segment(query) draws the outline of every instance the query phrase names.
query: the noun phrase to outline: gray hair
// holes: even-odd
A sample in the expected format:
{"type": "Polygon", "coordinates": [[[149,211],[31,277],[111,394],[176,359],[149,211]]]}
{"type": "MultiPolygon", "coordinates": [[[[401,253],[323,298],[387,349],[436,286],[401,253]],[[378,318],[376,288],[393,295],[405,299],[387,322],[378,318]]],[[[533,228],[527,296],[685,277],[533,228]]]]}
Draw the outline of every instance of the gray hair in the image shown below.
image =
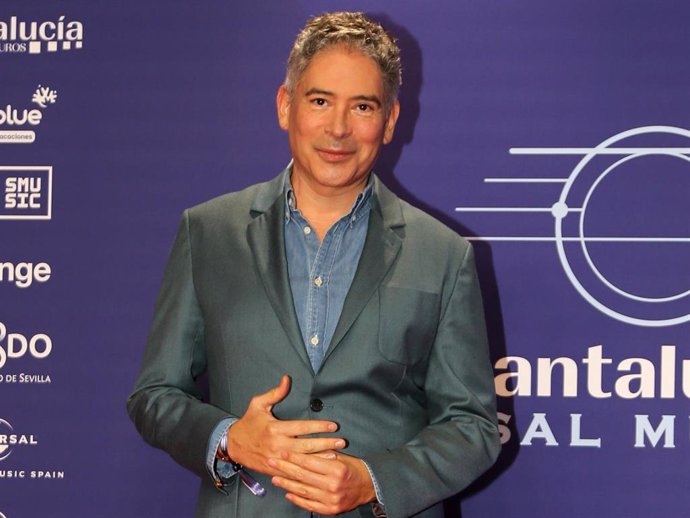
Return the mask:
{"type": "Polygon", "coordinates": [[[337,12],[324,14],[310,18],[302,31],[298,34],[288,59],[285,86],[289,95],[292,96],[298,82],[314,56],[321,50],[334,45],[344,45],[352,49],[359,51],[376,62],[382,74],[384,91],[384,110],[386,115],[397,98],[401,82],[401,69],[400,50],[393,37],[386,32],[381,25],[374,22],[360,12],[337,12]]]}

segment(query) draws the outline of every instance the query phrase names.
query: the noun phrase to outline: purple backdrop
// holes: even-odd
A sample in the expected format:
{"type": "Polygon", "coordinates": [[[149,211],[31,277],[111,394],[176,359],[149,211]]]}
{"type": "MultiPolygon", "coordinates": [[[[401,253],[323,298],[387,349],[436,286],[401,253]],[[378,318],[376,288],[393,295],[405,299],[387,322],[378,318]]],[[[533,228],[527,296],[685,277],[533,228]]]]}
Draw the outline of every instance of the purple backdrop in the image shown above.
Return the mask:
{"type": "Polygon", "coordinates": [[[452,505],[462,517],[684,516],[690,507],[687,467],[689,443],[690,354],[688,350],[690,269],[688,66],[690,4],[678,1],[481,2],[353,1],[189,2],[31,2],[4,0],[0,9],[0,465],[0,517],[191,517],[198,481],[163,454],[144,445],[127,418],[123,404],[136,376],[163,266],[181,210],[203,200],[274,176],[289,160],[287,141],[275,122],[274,98],[291,42],[308,15],[336,9],[366,10],[396,33],[404,54],[402,114],[394,143],[385,150],[377,170],[396,192],[475,240],[485,297],[505,445],[499,464],[452,505]]]}

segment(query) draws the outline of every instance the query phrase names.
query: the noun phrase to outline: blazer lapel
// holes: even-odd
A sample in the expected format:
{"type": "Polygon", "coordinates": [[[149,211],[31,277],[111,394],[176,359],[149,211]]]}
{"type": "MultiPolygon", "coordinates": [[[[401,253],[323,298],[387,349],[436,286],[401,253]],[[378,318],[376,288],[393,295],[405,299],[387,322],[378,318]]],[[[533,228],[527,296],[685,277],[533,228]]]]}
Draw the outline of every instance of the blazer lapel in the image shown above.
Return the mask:
{"type": "Polygon", "coordinates": [[[372,296],[376,291],[398,256],[402,242],[402,237],[392,229],[404,226],[399,199],[380,182],[378,178],[374,177],[374,194],[372,208],[370,214],[367,235],[358,266],[351,286],[345,300],[342,312],[329,347],[324,357],[325,362],[347,333],[372,296]]]}
{"type": "Polygon", "coordinates": [[[247,227],[247,240],[255,259],[255,263],[267,295],[273,308],[283,327],[291,345],[305,364],[311,367],[302,339],[294,307],[288,273],[284,237],[284,205],[282,198],[284,175],[280,176],[262,187],[251,211],[257,215],[247,227]]]}

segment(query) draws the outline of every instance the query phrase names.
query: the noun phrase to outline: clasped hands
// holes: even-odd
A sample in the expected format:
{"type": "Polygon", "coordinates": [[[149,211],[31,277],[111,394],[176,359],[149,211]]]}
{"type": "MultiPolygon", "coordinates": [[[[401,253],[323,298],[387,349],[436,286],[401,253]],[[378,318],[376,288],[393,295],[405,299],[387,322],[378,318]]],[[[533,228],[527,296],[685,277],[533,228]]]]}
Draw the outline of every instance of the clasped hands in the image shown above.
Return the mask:
{"type": "Polygon", "coordinates": [[[279,385],[264,393],[253,397],[245,413],[228,431],[228,453],[233,460],[253,470],[272,476],[272,483],[286,491],[286,498],[295,505],[318,514],[332,515],[351,510],[362,504],[374,501],[376,497],[369,471],[361,460],[340,452],[346,445],[344,438],[330,437],[307,437],[312,434],[336,432],[339,426],[332,421],[308,420],[277,420],[272,413],[272,407],[286,397],[290,389],[290,378],[283,375],[279,385]]]}

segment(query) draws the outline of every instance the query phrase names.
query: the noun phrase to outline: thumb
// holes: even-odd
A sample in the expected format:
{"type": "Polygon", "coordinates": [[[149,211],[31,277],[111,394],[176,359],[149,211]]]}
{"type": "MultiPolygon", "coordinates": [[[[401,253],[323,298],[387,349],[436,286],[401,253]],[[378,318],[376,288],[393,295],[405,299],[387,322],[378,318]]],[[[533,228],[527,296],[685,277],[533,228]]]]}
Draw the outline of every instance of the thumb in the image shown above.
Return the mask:
{"type": "Polygon", "coordinates": [[[263,394],[256,396],[255,403],[257,404],[263,409],[270,412],[273,406],[283,400],[288,394],[290,389],[291,383],[290,377],[286,375],[283,375],[279,384],[263,394]]]}

